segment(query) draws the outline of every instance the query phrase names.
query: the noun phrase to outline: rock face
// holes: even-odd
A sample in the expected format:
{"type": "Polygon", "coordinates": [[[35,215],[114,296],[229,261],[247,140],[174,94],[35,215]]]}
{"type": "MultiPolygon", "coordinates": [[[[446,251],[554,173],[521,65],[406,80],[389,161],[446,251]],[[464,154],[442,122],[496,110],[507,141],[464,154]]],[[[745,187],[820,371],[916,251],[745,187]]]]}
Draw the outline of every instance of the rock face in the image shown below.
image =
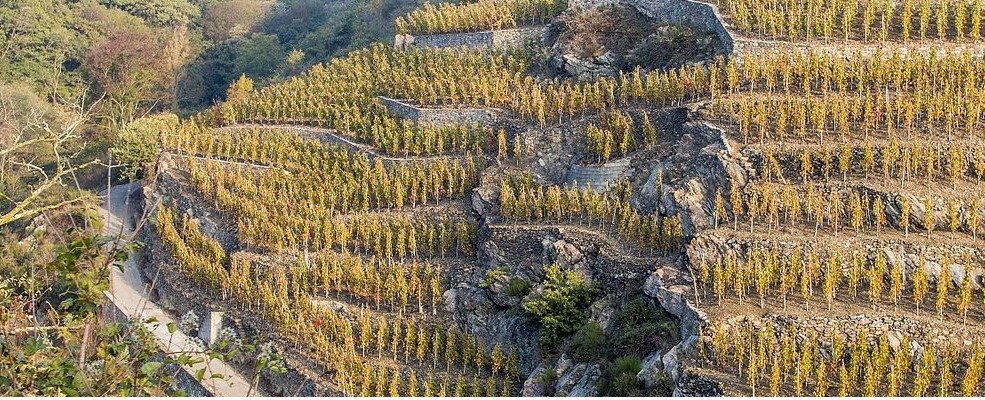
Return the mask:
{"type": "Polygon", "coordinates": [[[685,236],[692,236],[697,232],[714,227],[713,215],[715,194],[719,190],[725,193],[733,186],[742,187],[747,182],[751,165],[726,139],[722,130],[708,124],[688,122],[683,124],[680,137],[674,145],[675,152],[650,169],[649,175],[640,190],[640,197],[646,202],[653,201],[661,213],[668,215],[682,212],[685,236]]]}
{"type": "Polygon", "coordinates": [[[454,318],[460,325],[471,329],[470,333],[491,347],[500,342],[506,348],[513,346],[517,348],[522,370],[527,371],[532,370],[537,361],[537,340],[539,333],[536,327],[522,313],[508,312],[504,305],[497,304],[486,289],[463,284],[455,288],[455,295],[454,318]]]}
{"type": "Polygon", "coordinates": [[[548,386],[549,386],[545,379],[544,375],[547,369],[543,364],[539,364],[529,375],[525,381],[521,393],[523,397],[542,397],[547,396],[548,386]]]}
{"type": "Polygon", "coordinates": [[[597,391],[596,387],[601,374],[601,370],[598,364],[592,363],[574,363],[563,353],[555,367],[555,373],[558,378],[554,388],[555,392],[555,396],[572,397],[592,397],[597,395],[597,391]]]}
{"type": "Polygon", "coordinates": [[[662,358],[663,354],[659,351],[655,351],[642,361],[641,369],[637,376],[637,377],[644,385],[646,389],[651,390],[659,385],[666,375],[662,358]]]}
{"type": "Polygon", "coordinates": [[[688,296],[692,294],[693,280],[685,273],[674,266],[663,266],[656,269],[647,279],[643,288],[645,294],[658,300],[662,308],[679,318],[681,322],[681,331],[682,337],[687,336],[690,330],[697,328],[697,324],[703,323],[704,318],[703,314],[689,303],[688,296]]]}
{"type": "Polygon", "coordinates": [[[629,71],[638,66],[646,70],[674,68],[710,60],[722,48],[717,37],[702,27],[661,21],[649,17],[639,9],[627,4],[604,4],[600,6],[572,8],[557,20],[547,41],[553,41],[550,63],[559,73],[585,80],[606,76],[615,76],[621,71],[629,71]]]}
{"type": "MultiPolygon", "coordinates": [[[[663,308],[678,318],[680,322],[680,328],[681,342],[662,355],[656,353],[647,358],[644,368],[638,376],[646,385],[654,385],[658,383],[661,373],[669,377],[675,385],[675,396],[679,393],[689,393],[699,389],[698,395],[714,395],[715,390],[706,387],[694,388],[688,388],[681,383],[687,383],[690,376],[684,369],[680,361],[682,354],[694,348],[694,344],[699,340],[699,328],[707,324],[707,320],[703,312],[692,306],[688,300],[688,296],[692,292],[693,282],[689,276],[674,266],[659,267],[651,274],[644,285],[644,292],[658,301],[663,308]],[[663,370],[657,370],[659,365],[663,370]]],[[[721,392],[720,388],[716,391],[721,392]]]]}

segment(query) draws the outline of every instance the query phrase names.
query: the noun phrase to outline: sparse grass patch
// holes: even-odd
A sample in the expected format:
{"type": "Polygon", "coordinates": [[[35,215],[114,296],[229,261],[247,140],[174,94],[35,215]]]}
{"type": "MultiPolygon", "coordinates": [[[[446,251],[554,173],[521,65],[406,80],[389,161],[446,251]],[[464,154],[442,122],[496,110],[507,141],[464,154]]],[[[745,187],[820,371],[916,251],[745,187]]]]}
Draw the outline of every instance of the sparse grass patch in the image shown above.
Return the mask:
{"type": "Polygon", "coordinates": [[[515,297],[523,297],[530,293],[532,286],[530,282],[522,278],[514,277],[508,283],[505,290],[508,295],[515,297]]]}
{"type": "Polygon", "coordinates": [[[605,352],[604,345],[606,338],[601,326],[597,322],[591,321],[583,326],[575,335],[569,347],[569,353],[575,361],[583,362],[584,361],[592,361],[597,360],[603,357],[605,352]]]}

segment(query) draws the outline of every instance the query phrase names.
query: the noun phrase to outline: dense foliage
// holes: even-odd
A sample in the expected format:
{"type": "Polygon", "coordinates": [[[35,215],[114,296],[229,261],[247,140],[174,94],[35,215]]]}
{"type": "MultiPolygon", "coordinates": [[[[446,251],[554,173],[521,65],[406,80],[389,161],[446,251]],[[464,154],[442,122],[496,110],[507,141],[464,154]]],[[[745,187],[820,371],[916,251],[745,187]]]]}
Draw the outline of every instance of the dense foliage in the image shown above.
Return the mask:
{"type": "Polygon", "coordinates": [[[583,274],[575,270],[563,268],[555,264],[545,266],[544,286],[541,291],[523,303],[524,310],[533,315],[542,326],[539,341],[542,348],[546,350],[554,348],[563,337],[576,331],[584,325],[588,318],[587,307],[593,302],[599,288],[588,282],[583,274]]]}

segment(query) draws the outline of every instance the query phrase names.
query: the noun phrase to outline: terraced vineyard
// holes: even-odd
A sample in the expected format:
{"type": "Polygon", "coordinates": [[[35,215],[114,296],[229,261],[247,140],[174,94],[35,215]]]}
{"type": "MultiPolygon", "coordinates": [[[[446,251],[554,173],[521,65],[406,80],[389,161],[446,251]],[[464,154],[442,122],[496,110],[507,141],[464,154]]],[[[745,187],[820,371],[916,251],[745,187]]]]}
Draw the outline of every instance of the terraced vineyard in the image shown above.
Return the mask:
{"type": "MultiPolygon", "coordinates": [[[[276,394],[390,396],[645,395],[980,395],[985,352],[980,345],[985,309],[985,258],[983,254],[985,153],[982,142],[985,60],[951,46],[980,44],[981,5],[978,1],[811,2],[727,0],[717,3],[734,35],[804,44],[800,50],[723,54],[666,70],[638,64],[615,74],[573,77],[551,67],[551,38],[502,48],[372,46],[317,66],[295,78],[255,90],[246,76],[230,88],[228,100],[161,133],[162,156],[145,204],[156,208],[148,258],[164,280],[158,294],[178,310],[224,310],[227,323],[246,334],[273,340],[289,364],[287,376],[263,375],[265,387],[276,394]],[[434,123],[397,114],[386,100],[466,120],[476,108],[492,117],[469,122],[434,123]],[[814,43],[837,39],[861,46],[890,45],[848,55],[814,43]],[[908,43],[938,39],[939,52],[910,51],[908,43]],[[576,171],[601,171],[582,182],[572,178],[576,171]]],[[[402,33],[451,35],[521,26],[563,21],[600,4],[592,2],[485,0],[470,4],[426,6],[395,22],[402,33]]],[[[707,5],[681,0],[628,2],[651,24],[665,26],[648,7],[707,5]]],[[[673,23],[686,26],[698,17],[690,14],[673,23]]]]}

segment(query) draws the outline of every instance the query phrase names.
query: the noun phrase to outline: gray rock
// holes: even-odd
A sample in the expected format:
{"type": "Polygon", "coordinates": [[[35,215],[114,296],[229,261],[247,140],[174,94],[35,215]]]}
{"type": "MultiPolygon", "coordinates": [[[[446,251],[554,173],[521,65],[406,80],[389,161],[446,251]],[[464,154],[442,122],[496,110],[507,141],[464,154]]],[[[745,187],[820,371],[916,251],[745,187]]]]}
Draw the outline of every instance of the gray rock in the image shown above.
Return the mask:
{"type": "Polygon", "coordinates": [[[442,303],[445,308],[445,312],[454,313],[457,306],[457,289],[448,289],[442,294],[443,303],[442,303]]]}
{"type": "Polygon", "coordinates": [[[679,318],[682,318],[693,311],[686,297],[691,291],[691,279],[687,274],[673,267],[660,267],[649,276],[644,284],[643,290],[645,294],[658,300],[662,307],[679,318]]]}
{"type": "Polygon", "coordinates": [[[553,253],[554,259],[561,267],[568,268],[572,267],[580,263],[584,258],[584,254],[574,245],[562,239],[560,239],[545,247],[545,253],[553,253]]]}
{"type": "Polygon", "coordinates": [[[585,372],[570,390],[568,391],[567,396],[572,397],[592,397],[597,396],[597,389],[598,381],[601,376],[601,371],[598,364],[589,364],[586,369],[585,372]]]}
{"type": "Polygon", "coordinates": [[[724,395],[721,385],[717,382],[694,375],[685,373],[681,377],[678,381],[673,394],[674,397],[719,397],[724,395]]]}
{"type": "Polygon", "coordinates": [[[562,354],[555,369],[558,378],[555,384],[555,396],[586,397],[596,396],[596,387],[598,380],[601,376],[601,371],[598,365],[593,363],[581,363],[575,364],[566,354],[562,354]]]}
{"type": "Polygon", "coordinates": [[[663,372],[670,376],[675,382],[679,381],[681,371],[681,367],[679,361],[679,355],[681,347],[680,344],[670,349],[668,352],[661,357],[661,362],[663,366],[663,372]]]}
{"type": "Polygon", "coordinates": [[[556,375],[560,376],[566,373],[574,364],[573,360],[566,354],[561,354],[555,366],[555,371],[556,375]]]}
{"type": "Polygon", "coordinates": [[[524,382],[521,393],[523,397],[543,397],[547,395],[548,382],[545,383],[544,374],[547,370],[546,366],[542,363],[537,366],[529,375],[524,382]]]}
{"type": "Polygon", "coordinates": [[[590,308],[591,320],[597,322],[604,332],[611,333],[614,323],[613,319],[617,305],[617,303],[614,295],[611,294],[593,303],[590,308]]]}
{"type": "Polygon", "coordinates": [[[662,379],[666,376],[664,372],[663,355],[660,351],[655,351],[648,356],[643,360],[641,369],[637,376],[647,389],[652,389],[657,386],[662,379]]]}
{"type": "Polygon", "coordinates": [[[489,286],[488,289],[491,301],[498,306],[508,308],[518,305],[522,299],[508,294],[506,289],[510,281],[513,277],[510,275],[499,275],[489,286]]]}
{"type": "Polygon", "coordinates": [[[895,351],[898,350],[902,342],[903,336],[900,332],[894,330],[887,333],[887,339],[891,349],[895,351]]]}

